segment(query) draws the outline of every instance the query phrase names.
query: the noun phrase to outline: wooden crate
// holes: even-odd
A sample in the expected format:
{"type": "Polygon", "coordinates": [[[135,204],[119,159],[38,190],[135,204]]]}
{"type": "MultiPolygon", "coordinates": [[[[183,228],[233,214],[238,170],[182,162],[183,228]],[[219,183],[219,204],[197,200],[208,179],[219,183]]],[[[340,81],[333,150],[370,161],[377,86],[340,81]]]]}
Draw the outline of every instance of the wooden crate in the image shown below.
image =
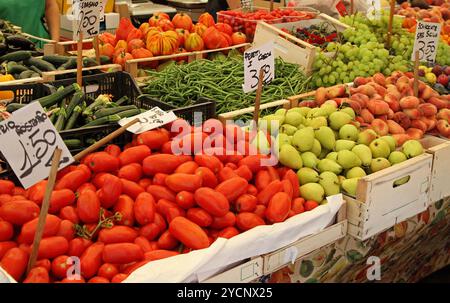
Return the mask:
{"type": "MultiPolygon", "coordinates": [[[[56,76],[58,76],[77,72],[77,69],[70,69],[68,70],[60,70],[48,72],[43,72],[42,74],[42,78],[44,82],[51,82],[56,80],[56,76]]],[[[122,69],[121,65],[115,64],[107,64],[105,65],[100,65],[92,67],[83,68],[82,71],[100,70],[117,71],[121,71],[122,69]]]]}
{"type": "Polygon", "coordinates": [[[228,51],[234,49],[238,49],[242,48],[247,49],[252,45],[249,43],[245,43],[241,44],[235,45],[228,47],[223,48],[208,50],[198,51],[182,53],[163,56],[159,56],[147,58],[137,59],[128,60],[125,65],[125,71],[129,72],[135,79],[138,74],[138,69],[139,63],[151,62],[155,61],[175,59],[181,57],[187,57],[189,62],[203,58],[205,54],[213,53],[223,51],[228,51]]]}
{"type": "MultiPolygon", "coordinates": [[[[276,25],[272,25],[262,21],[257,24],[253,45],[255,46],[259,46],[273,40],[274,46],[275,56],[279,57],[288,62],[297,64],[303,67],[305,74],[308,75],[312,74],[314,60],[318,50],[312,45],[294,36],[281,30],[280,28],[292,26],[292,25],[304,21],[300,21],[289,23],[284,23],[276,25]]],[[[341,31],[349,27],[349,26],[325,14],[319,14],[315,20],[319,19],[324,22],[328,22],[334,25],[338,31],[341,31]]],[[[329,57],[335,53],[328,53],[329,57]]]]}
{"type": "MultiPolygon", "coordinates": [[[[251,106],[246,108],[229,112],[221,114],[218,115],[218,119],[223,123],[226,123],[227,120],[231,120],[242,115],[246,114],[253,113],[255,109],[254,106],[251,106]]],[[[283,99],[284,100],[280,100],[266,103],[260,105],[260,110],[262,110],[270,108],[280,107],[280,106],[287,109],[291,108],[291,103],[289,100],[283,99]]]]}
{"type": "Polygon", "coordinates": [[[433,156],[433,162],[431,175],[430,204],[444,198],[450,196],[449,175],[450,177],[450,140],[444,139],[438,137],[430,136],[426,136],[420,140],[425,149],[429,153],[433,156]]]}
{"type": "Polygon", "coordinates": [[[348,233],[353,236],[361,240],[365,240],[382,231],[391,227],[400,222],[425,210],[429,205],[429,198],[431,183],[431,172],[433,159],[432,155],[426,153],[396,165],[366,176],[360,179],[358,183],[356,197],[344,196],[348,206],[348,233]],[[406,176],[410,176],[409,181],[399,186],[394,187],[394,182],[406,176]]]}
{"type": "MultiPolygon", "coordinates": [[[[310,98],[315,96],[316,90],[315,90],[308,92],[293,96],[287,98],[291,103],[291,108],[296,107],[298,106],[299,102],[303,99],[310,99],[310,98]]],[[[349,87],[353,86],[353,82],[349,82],[351,83],[342,84],[338,84],[333,86],[327,87],[325,88],[328,90],[334,88],[334,87],[344,85],[345,87],[349,87]]]]}
{"type": "Polygon", "coordinates": [[[346,205],[344,203],[336,216],[336,223],[314,234],[305,237],[293,243],[273,252],[260,256],[255,257],[248,261],[236,265],[232,265],[227,269],[221,273],[200,282],[213,283],[235,283],[237,282],[244,283],[253,281],[261,276],[270,274],[292,262],[292,263],[315,250],[334,242],[344,237],[347,233],[346,205]]]}

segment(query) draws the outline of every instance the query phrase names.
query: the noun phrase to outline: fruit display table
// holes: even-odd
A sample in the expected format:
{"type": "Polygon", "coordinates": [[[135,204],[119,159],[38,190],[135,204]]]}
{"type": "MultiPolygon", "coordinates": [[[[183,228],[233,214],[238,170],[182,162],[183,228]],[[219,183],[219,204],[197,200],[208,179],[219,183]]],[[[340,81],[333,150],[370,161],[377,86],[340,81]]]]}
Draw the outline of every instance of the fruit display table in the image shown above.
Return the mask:
{"type": "Polygon", "coordinates": [[[351,282],[355,283],[368,282],[376,262],[374,257],[378,257],[381,265],[379,282],[417,282],[432,273],[450,264],[450,209],[450,196],[433,204],[424,212],[395,225],[395,226],[364,241],[360,241],[348,235],[336,242],[316,250],[298,261],[271,274],[260,278],[258,282],[273,283],[318,283],[334,282],[338,283],[351,282]],[[369,275],[366,274],[369,268],[369,275]]]}

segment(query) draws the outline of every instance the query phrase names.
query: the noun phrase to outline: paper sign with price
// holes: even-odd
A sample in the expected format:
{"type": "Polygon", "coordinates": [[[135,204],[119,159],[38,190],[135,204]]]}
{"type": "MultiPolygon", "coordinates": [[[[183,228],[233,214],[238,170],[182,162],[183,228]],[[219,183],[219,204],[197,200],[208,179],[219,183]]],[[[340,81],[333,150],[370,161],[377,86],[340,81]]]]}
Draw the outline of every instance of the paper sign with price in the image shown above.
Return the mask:
{"type": "Polygon", "coordinates": [[[366,4],[368,5],[367,13],[366,14],[367,18],[371,20],[380,19],[381,15],[381,1],[379,0],[366,0],[366,4]]]}
{"type": "Polygon", "coordinates": [[[243,89],[245,93],[247,93],[255,90],[258,85],[260,69],[262,68],[264,72],[263,79],[263,84],[265,85],[271,82],[274,78],[275,74],[274,51],[274,46],[272,41],[258,47],[252,48],[244,52],[244,82],[243,89]]]}
{"type": "Polygon", "coordinates": [[[412,53],[411,60],[414,61],[415,57],[415,52],[418,51],[419,53],[419,61],[423,62],[424,60],[428,63],[434,63],[437,52],[437,48],[441,29],[441,25],[439,23],[427,22],[419,21],[416,26],[416,32],[413,51],[412,53]]]}
{"type": "Polygon", "coordinates": [[[0,123],[0,150],[21,182],[24,188],[28,188],[38,182],[48,177],[52,161],[54,151],[58,146],[62,151],[59,170],[67,166],[74,161],[72,156],[63,141],[58,132],[48,118],[47,115],[39,102],[32,102],[32,103],[14,112],[10,118],[0,123]]]}
{"type": "Polygon", "coordinates": [[[172,112],[166,112],[157,107],[155,107],[150,110],[141,114],[129,118],[121,119],[118,123],[122,126],[134,119],[138,118],[141,121],[126,129],[135,134],[139,134],[144,132],[150,130],[160,127],[177,119],[176,115],[172,112]]]}
{"type": "Polygon", "coordinates": [[[73,6],[73,14],[74,18],[73,27],[73,39],[78,41],[80,33],[82,33],[84,39],[88,38],[93,37],[99,34],[99,28],[101,16],[104,15],[104,6],[101,0],[75,0],[73,6]]]}

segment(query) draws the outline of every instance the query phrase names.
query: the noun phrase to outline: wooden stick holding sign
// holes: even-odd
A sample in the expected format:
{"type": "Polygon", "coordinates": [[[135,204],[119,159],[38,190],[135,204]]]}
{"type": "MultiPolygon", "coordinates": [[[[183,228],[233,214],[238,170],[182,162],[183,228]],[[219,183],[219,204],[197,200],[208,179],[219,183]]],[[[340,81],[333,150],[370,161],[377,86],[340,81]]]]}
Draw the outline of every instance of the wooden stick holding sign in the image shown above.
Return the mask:
{"type": "Polygon", "coordinates": [[[83,34],[81,31],[79,34],[79,37],[77,45],[77,83],[81,88],[82,84],[82,77],[83,59],[82,55],[83,47],[83,34]]]}
{"type": "Polygon", "coordinates": [[[354,0],[351,0],[350,3],[350,15],[353,15],[354,13],[354,0]]]}
{"type": "Polygon", "coordinates": [[[270,0],[270,12],[272,12],[274,8],[274,1],[272,0],[270,0]]]}
{"type": "Polygon", "coordinates": [[[418,97],[418,93],[419,89],[418,87],[419,85],[418,78],[419,60],[419,51],[417,50],[415,51],[414,64],[414,79],[413,86],[414,96],[417,97],[418,97]]]}
{"type": "Polygon", "coordinates": [[[93,152],[99,148],[112,140],[122,134],[131,126],[140,121],[136,118],[124,125],[107,136],[98,141],[84,150],[75,155],[74,158],[76,161],[80,161],[82,158],[88,154],[93,152]]]}
{"type": "Polygon", "coordinates": [[[393,19],[395,7],[395,0],[390,0],[390,13],[389,17],[388,30],[386,42],[386,48],[388,48],[389,49],[391,45],[391,40],[393,23],[393,19]]]}
{"type": "Polygon", "coordinates": [[[46,218],[48,213],[51,195],[55,184],[57,174],[62,152],[62,149],[56,148],[53,155],[51,167],[47,185],[43,201],[41,208],[35,235],[33,243],[32,250],[28,264],[27,273],[32,269],[37,259],[40,242],[42,238],[44,230],[46,218]]]}
{"type": "Polygon", "coordinates": [[[263,81],[264,75],[264,71],[262,67],[259,72],[258,86],[257,87],[256,94],[254,111],[253,115],[253,119],[256,125],[258,125],[259,115],[260,108],[260,104],[262,92],[263,81]]]}
{"type": "Polygon", "coordinates": [[[98,36],[95,36],[93,40],[94,47],[96,56],[96,61],[98,65],[101,65],[100,55],[99,44],[99,40],[98,36]]]}

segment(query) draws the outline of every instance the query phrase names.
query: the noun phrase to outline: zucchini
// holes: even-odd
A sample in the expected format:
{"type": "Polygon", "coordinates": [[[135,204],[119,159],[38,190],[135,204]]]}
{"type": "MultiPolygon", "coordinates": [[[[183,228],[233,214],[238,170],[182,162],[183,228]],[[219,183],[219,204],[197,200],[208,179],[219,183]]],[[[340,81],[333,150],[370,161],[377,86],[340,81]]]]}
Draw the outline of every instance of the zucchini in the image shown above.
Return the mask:
{"type": "Polygon", "coordinates": [[[82,147],[81,140],[77,139],[67,139],[63,140],[66,146],[70,149],[80,148],[82,147]]]}
{"type": "Polygon", "coordinates": [[[109,108],[104,108],[97,110],[94,114],[95,119],[114,114],[128,110],[136,109],[138,108],[134,105],[130,105],[126,106],[122,106],[109,108]]]}
{"type": "Polygon", "coordinates": [[[98,65],[96,60],[93,58],[88,57],[84,57],[82,61],[83,65],[83,67],[93,67],[98,65]]]}
{"type": "Polygon", "coordinates": [[[30,65],[30,70],[31,70],[38,74],[39,76],[42,75],[42,71],[38,68],[36,66],[32,65],[31,67],[30,65]]]}
{"type": "Polygon", "coordinates": [[[28,104],[14,103],[9,103],[6,107],[6,111],[10,113],[14,112],[14,111],[19,109],[27,105],[28,104]]]}
{"type": "Polygon", "coordinates": [[[67,118],[71,116],[74,109],[77,106],[83,101],[84,97],[84,93],[82,91],[78,91],[80,92],[77,92],[73,95],[71,100],[66,109],[67,118]]]}
{"type": "Polygon", "coordinates": [[[31,58],[31,52],[29,51],[18,50],[20,51],[15,51],[2,56],[1,58],[0,56],[0,62],[7,61],[17,61],[15,62],[26,60],[30,58],[31,58]]]}
{"type": "Polygon", "coordinates": [[[20,79],[26,79],[31,78],[31,75],[35,73],[34,71],[30,70],[26,70],[22,72],[21,72],[19,76],[20,79]]]}
{"type": "Polygon", "coordinates": [[[100,58],[100,63],[101,65],[108,64],[112,63],[111,59],[107,56],[101,55],[100,58]]]}
{"type": "Polygon", "coordinates": [[[37,58],[32,57],[24,61],[25,64],[29,66],[34,66],[43,71],[55,71],[56,69],[54,65],[47,61],[37,58]]]}
{"type": "Polygon", "coordinates": [[[58,91],[51,95],[46,96],[35,100],[33,101],[37,101],[41,103],[42,107],[46,108],[56,104],[68,96],[72,94],[76,91],[80,91],[81,89],[79,85],[75,83],[72,84],[58,91]]]}
{"type": "Polygon", "coordinates": [[[77,62],[76,58],[70,58],[67,62],[61,65],[58,69],[59,70],[64,70],[73,69],[77,67],[77,62]]]}
{"type": "Polygon", "coordinates": [[[18,63],[14,61],[11,61],[7,63],[6,66],[7,71],[9,72],[10,69],[14,66],[18,64],[18,63]]]}
{"type": "Polygon", "coordinates": [[[70,115],[64,128],[64,130],[69,130],[75,127],[76,122],[82,111],[82,109],[80,106],[76,106],[73,110],[72,114],[70,115]]]}
{"type": "Polygon", "coordinates": [[[25,71],[29,70],[28,68],[20,64],[16,64],[9,67],[8,68],[8,73],[13,74],[20,74],[25,71]]]}
{"type": "Polygon", "coordinates": [[[44,55],[42,58],[43,60],[48,62],[56,66],[60,66],[68,62],[71,58],[70,56],[54,55],[44,55]]]}
{"type": "Polygon", "coordinates": [[[114,115],[107,116],[101,117],[103,118],[96,119],[82,126],[83,128],[86,127],[96,126],[109,124],[118,122],[122,118],[117,114],[112,114],[114,115]]]}
{"type": "Polygon", "coordinates": [[[142,112],[138,109],[130,109],[132,110],[127,110],[117,113],[117,115],[121,118],[126,118],[134,116],[139,114],[142,112]]]}
{"type": "Polygon", "coordinates": [[[128,96],[124,96],[122,97],[118,100],[115,102],[118,106],[122,105],[123,103],[127,103],[128,99],[129,100],[128,96]]]}
{"type": "Polygon", "coordinates": [[[66,112],[63,106],[61,106],[60,109],[57,114],[58,117],[55,124],[54,125],[56,129],[58,132],[62,130],[63,130],[65,122],[66,114],[66,112]]]}
{"type": "Polygon", "coordinates": [[[7,37],[6,38],[6,44],[7,42],[8,46],[12,46],[17,47],[24,50],[33,50],[35,49],[35,45],[32,41],[25,37],[21,35],[15,34],[17,35],[11,35],[7,37]]]}

